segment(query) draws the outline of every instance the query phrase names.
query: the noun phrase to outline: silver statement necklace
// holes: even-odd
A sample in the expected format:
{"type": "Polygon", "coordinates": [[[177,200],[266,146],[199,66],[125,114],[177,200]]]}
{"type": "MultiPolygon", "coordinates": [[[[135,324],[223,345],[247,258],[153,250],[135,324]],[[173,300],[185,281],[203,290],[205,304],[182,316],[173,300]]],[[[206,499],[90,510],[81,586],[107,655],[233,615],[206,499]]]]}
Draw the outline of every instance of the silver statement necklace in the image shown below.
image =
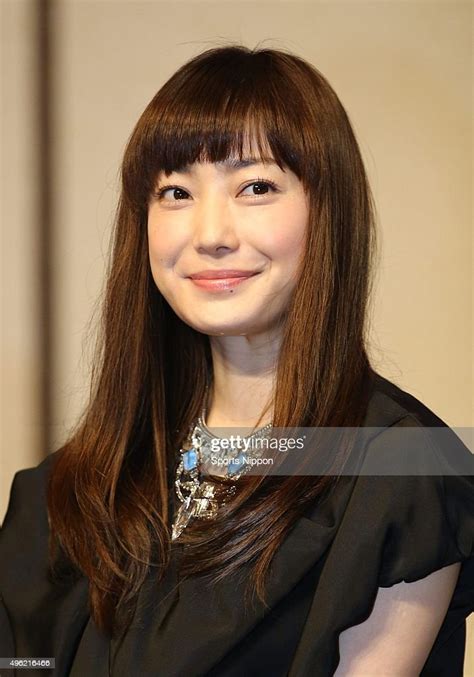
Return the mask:
{"type": "MultiPolygon", "coordinates": [[[[180,460],[176,471],[175,488],[180,504],[176,512],[172,527],[172,540],[177,539],[189,523],[192,518],[211,520],[215,518],[219,508],[235,493],[237,480],[251,468],[246,461],[246,457],[258,458],[263,452],[262,444],[258,450],[244,451],[238,446],[222,449],[219,444],[220,438],[213,435],[205,423],[207,407],[205,405],[200,416],[195,424],[191,426],[188,436],[180,451],[180,460]],[[219,459],[227,461],[220,465],[226,467],[225,482],[218,485],[206,479],[201,467],[205,461],[210,461],[211,455],[216,464],[219,459]]],[[[273,426],[271,422],[242,440],[251,440],[266,437],[273,426]]],[[[253,446],[247,443],[246,448],[253,446]]]]}

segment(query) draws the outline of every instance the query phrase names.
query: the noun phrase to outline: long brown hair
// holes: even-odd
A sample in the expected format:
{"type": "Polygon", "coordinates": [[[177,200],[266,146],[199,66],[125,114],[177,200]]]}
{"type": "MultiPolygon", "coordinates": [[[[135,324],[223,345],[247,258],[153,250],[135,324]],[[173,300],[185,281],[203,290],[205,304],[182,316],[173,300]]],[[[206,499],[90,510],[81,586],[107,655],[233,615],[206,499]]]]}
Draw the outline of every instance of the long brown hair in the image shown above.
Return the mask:
{"type": "MultiPolygon", "coordinates": [[[[298,280],[283,325],[273,401],[273,426],[359,426],[366,411],[373,375],[366,352],[367,316],[375,242],[374,207],[360,152],[348,116],[333,89],[319,71],[300,58],[284,51],[230,46],[210,49],[187,62],[164,84],[142,114],[128,142],[122,165],[122,189],[116,216],[96,358],[92,372],[90,402],[53,465],[48,492],[52,560],[65,556],[89,581],[91,615],[99,628],[111,635],[118,626],[121,610],[131,606],[151,565],[156,568],[157,582],[169,563],[172,483],[182,436],[200,412],[212,364],[208,336],[194,330],[175,315],[153,281],[148,258],[147,207],[159,170],[167,173],[198,160],[221,161],[233,154],[241,155],[249,130],[261,154],[268,146],[280,167],[288,166],[301,180],[310,199],[306,246],[298,280]]],[[[275,552],[299,516],[313,504],[336,478],[329,473],[323,476],[243,477],[237,494],[213,523],[199,524],[182,534],[186,546],[182,569],[185,576],[204,571],[222,579],[247,561],[254,564],[253,588],[262,599],[266,572],[275,552]]]]}

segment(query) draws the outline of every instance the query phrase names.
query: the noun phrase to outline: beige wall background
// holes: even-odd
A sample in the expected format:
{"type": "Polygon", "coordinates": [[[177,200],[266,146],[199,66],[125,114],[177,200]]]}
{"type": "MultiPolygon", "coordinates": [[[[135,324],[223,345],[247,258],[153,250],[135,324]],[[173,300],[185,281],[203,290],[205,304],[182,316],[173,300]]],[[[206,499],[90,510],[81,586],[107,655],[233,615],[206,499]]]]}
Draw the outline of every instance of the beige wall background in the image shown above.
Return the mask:
{"type": "MultiPolygon", "coordinates": [[[[46,261],[42,260],[42,234],[38,226],[40,168],[37,106],[38,14],[33,0],[1,0],[2,136],[2,426],[0,518],[4,515],[14,471],[33,465],[64,441],[86,398],[88,363],[83,339],[103,282],[105,256],[118,188],[118,168],[125,143],[140,113],[159,87],[188,58],[209,47],[232,41],[289,49],[309,60],[329,79],[350,115],[363,153],[378,208],[382,248],[372,320],[371,355],[380,372],[416,396],[452,426],[473,426],[472,287],[472,3],[462,2],[358,0],[321,2],[221,0],[217,2],[179,1],[64,0],[50,4],[51,85],[54,96],[50,102],[51,137],[48,143],[52,165],[50,229],[52,242],[46,261]],[[42,323],[39,275],[46,264],[51,280],[50,364],[48,377],[50,420],[44,435],[41,334],[42,323]]],[[[474,623],[470,622],[466,674],[474,675],[474,623]]]]}

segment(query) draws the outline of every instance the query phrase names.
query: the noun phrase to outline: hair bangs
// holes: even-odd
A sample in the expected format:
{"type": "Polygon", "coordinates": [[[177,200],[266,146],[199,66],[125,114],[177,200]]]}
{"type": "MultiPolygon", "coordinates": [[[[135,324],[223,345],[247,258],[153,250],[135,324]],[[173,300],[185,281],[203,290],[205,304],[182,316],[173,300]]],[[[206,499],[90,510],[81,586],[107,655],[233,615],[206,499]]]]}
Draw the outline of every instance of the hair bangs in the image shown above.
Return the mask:
{"type": "Polygon", "coordinates": [[[221,67],[195,69],[180,76],[179,72],[165,84],[152,101],[137,125],[134,147],[137,157],[129,167],[132,171],[126,183],[132,188],[132,201],[146,205],[155,187],[157,175],[162,172],[167,176],[196,162],[221,162],[231,158],[264,160],[271,157],[283,170],[286,166],[305,182],[309,183],[310,167],[314,161],[303,132],[301,111],[304,100],[294,83],[267,59],[261,67],[229,70],[221,67]]]}

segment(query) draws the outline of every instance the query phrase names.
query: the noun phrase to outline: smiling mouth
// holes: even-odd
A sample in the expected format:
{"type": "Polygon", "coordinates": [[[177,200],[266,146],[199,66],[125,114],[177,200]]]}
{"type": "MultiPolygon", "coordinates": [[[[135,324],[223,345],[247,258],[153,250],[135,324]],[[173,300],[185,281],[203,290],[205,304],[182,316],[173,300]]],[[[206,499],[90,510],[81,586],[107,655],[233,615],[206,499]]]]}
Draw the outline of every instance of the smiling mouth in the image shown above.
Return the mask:
{"type": "Polygon", "coordinates": [[[230,290],[240,285],[257,276],[260,273],[254,273],[245,276],[221,278],[207,278],[205,279],[189,278],[193,284],[202,289],[208,291],[223,291],[230,290]]]}

